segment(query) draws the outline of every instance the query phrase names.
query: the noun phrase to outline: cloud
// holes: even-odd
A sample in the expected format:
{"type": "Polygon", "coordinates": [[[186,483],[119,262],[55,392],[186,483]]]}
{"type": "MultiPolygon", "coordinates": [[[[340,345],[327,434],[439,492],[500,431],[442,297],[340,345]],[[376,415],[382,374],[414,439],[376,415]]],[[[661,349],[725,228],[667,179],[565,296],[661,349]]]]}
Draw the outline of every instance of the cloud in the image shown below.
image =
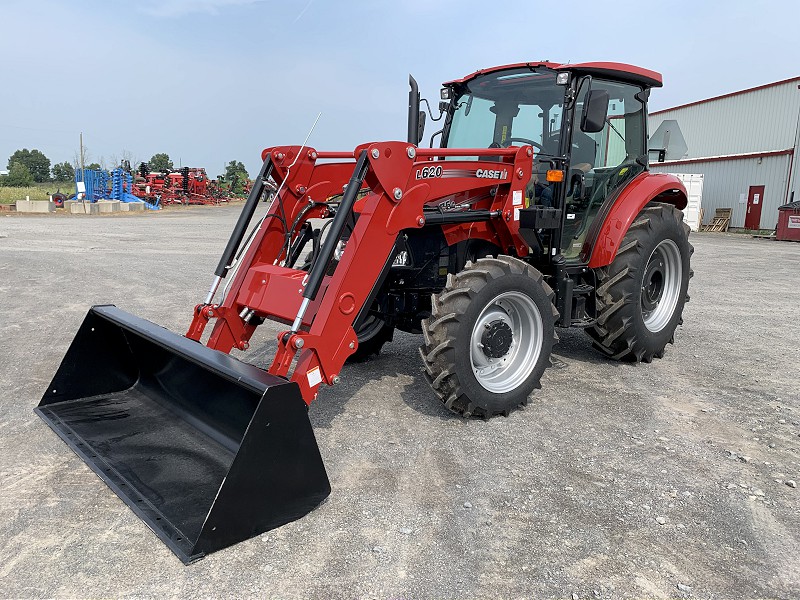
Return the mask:
{"type": "Polygon", "coordinates": [[[140,7],[141,11],[152,16],[169,18],[180,17],[197,13],[211,15],[216,15],[228,8],[238,6],[247,6],[263,2],[265,0],[149,0],[140,7]]]}

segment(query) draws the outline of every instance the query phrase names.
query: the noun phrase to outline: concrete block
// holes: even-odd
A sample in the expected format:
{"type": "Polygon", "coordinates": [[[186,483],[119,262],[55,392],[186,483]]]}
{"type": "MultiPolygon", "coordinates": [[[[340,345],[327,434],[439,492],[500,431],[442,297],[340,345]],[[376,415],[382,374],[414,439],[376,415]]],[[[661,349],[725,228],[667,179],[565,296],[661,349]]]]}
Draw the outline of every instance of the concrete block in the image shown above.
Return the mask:
{"type": "Polygon", "coordinates": [[[100,213],[112,213],[120,211],[120,201],[116,200],[99,200],[97,203],[100,213]]]}
{"type": "Polygon", "coordinates": [[[99,207],[97,203],[93,203],[81,201],[67,201],[65,204],[65,209],[72,214],[99,214],[99,207]]]}
{"type": "Polygon", "coordinates": [[[55,203],[51,201],[39,201],[21,200],[16,203],[17,212],[34,213],[47,213],[56,211],[55,203]]]}
{"type": "Polygon", "coordinates": [[[122,202],[120,205],[120,210],[124,212],[137,212],[144,211],[144,202],[122,202]]]}
{"type": "Polygon", "coordinates": [[[68,213],[73,214],[85,214],[84,203],[82,201],[69,200],[65,202],[65,209],[68,213]]]}

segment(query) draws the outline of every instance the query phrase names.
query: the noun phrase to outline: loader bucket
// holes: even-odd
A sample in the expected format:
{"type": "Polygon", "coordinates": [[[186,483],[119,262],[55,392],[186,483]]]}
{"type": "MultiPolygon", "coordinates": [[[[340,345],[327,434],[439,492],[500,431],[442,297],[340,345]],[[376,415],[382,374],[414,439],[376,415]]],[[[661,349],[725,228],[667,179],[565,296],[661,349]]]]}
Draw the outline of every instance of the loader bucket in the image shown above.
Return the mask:
{"type": "Polygon", "coordinates": [[[330,485],[298,386],[109,305],[91,308],[36,412],[186,564],[211,553],[302,517],[321,503],[330,494],[330,485]]]}

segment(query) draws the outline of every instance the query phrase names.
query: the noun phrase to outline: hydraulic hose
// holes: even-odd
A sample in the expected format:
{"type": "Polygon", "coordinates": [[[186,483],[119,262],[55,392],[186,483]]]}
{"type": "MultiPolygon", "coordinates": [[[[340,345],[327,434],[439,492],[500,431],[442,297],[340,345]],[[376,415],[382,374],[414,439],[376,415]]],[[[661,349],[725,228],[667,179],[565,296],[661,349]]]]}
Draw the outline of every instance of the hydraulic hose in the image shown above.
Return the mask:
{"type": "Polygon", "coordinates": [[[318,256],[311,268],[308,281],[304,289],[303,297],[310,300],[315,298],[342,234],[345,225],[351,213],[368,168],[368,161],[366,151],[362,151],[358,159],[353,175],[350,180],[331,224],[331,229],[323,243],[318,256]]]}
{"type": "Polygon", "coordinates": [[[247,200],[221,258],[215,271],[215,275],[220,278],[224,278],[236,252],[245,234],[247,228],[259,203],[261,196],[265,186],[265,180],[271,175],[272,169],[271,155],[267,155],[259,173],[251,189],[247,200]]]}

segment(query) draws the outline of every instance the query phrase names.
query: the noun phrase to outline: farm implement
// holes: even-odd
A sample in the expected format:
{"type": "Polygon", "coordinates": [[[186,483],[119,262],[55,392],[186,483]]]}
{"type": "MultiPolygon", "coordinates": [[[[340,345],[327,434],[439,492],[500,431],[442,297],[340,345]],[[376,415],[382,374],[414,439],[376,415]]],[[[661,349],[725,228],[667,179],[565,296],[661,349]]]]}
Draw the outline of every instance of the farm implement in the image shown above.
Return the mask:
{"type": "Polygon", "coordinates": [[[229,201],[230,195],[221,192],[210,182],[204,169],[184,167],[171,171],[150,172],[146,163],[141,163],[133,190],[134,195],[150,202],[165,204],[218,204],[229,201]]]}

